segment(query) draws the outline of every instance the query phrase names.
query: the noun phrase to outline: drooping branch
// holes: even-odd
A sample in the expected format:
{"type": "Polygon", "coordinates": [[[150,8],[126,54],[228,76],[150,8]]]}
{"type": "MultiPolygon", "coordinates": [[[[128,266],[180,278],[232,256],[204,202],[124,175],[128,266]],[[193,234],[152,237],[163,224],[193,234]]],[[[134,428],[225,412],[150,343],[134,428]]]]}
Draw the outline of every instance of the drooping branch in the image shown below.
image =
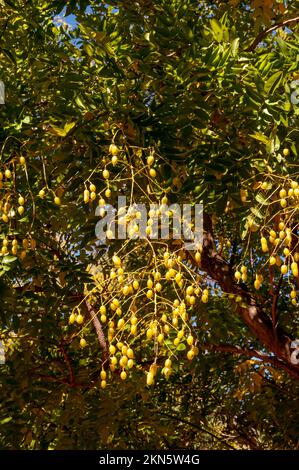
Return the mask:
{"type": "Polygon", "coordinates": [[[296,17],[288,19],[278,23],[267,29],[261,32],[247,49],[244,50],[247,52],[252,52],[263,39],[270,33],[280,28],[288,25],[292,23],[295,23],[299,21],[299,16],[296,17]]]}
{"type": "Polygon", "coordinates": [[[229,353],[235,355],[243,355],[248,357],[261,359],[265,363],[273,364],[272,365],[283,369],[290,375],[299,380],[299,371],[294,369],[288,365],[287,365],[278,359],[270,356],[254,349],[242,348],[238,346],[233,345],[221,344],[217,345],[213,344],[205,344],[201,346],[203,350],[213,351],[218,352],[229,353]]]}
{"type": "Polygon", "coordinates": [[[292,375],[299,379],[299,366],[291,362],[291,343],[293,339],[278,325],[273,329],[272,321],[263,309],[263,307],[257,304],[254,294],[249,291],[248,287],[244,284],[236,282],[232,268],[224,258],[218,254],[215,248],[211,218],[208,214],[204,214],[204,232],[203,247],[201,263],[201,269],[207,273],[212,279],[218,283],[223,291],[227,293],[242,297],[243,302],[236,304],[237,312],[247,326],[264,347],[275,354],[277,360],[275,365],[282,367],[292,375]]]}

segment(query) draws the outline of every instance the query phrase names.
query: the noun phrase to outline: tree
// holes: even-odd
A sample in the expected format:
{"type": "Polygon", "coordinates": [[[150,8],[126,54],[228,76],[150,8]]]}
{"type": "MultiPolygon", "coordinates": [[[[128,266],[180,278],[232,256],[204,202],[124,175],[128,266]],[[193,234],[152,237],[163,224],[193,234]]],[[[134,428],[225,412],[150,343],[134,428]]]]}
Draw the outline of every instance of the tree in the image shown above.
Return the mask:
{"type": "MultiPolygon", "coordinates": [[[[127,439],[121,418],[127,423],[136,405],[140,418],[148,407],[133,403],[126,409],[125,395],[149,393],[146,388],[156,383],[171,403],[173,386],[184,396],[184,383],[190,383],[190,395],[197,402],[215,388],[219,399],[223,400],[223,391],[217,388],[217,374],[224,364],[231,368],[228,378],[223,371],[223,388],[235,391],[225,405],[227,421],[219,419],[221,412],[202,411],[197,426],[209,436],[203,445],[223,445],[223,425],[237,446],[278,447],[280,429],[273,431],[272,403],[279,399],[279,411],[290,407],[290,396],[280,396],[284,389],[294,390],[299,376],[297,301],[299,249],[298,238],[298,89],[297,2],[289,2],[287,9],[280,1],[252,2],[145,1],[69,2],[66,11],[76,16],[75,26],[69,27],[59,15],[65,2],[27,1],[1,1],[2,18],[0,27],[2,78],[6,91],[6,104],[1,106],[1,185],[1,336],[6,348],[7,363],[2,369],[3,389],[9,385],[11,395],[2,404],[8,431],[3,433],[3,447],[61,448],[86,447],[85,438],[104,415],[108,422],[89,445],[134,446],[167,446],[190,439],[190,425],[181,421],[183,438],[173,433],[161,440],[143,425],[140,438],[132,428],[127,439]],[[173,204],[204,204],[203,242],[191,250],[172,228],[168,239],[154,239],[155,223],[177,222],[173,204]],[[117,205],[119,195],[126,198],[126,208],[112,213],[118,228],[127,229],[127,240],[113,238],[113,226],[108,226],[104,245],[96,236],[95,225],[117,205]],[[235,406],[238,398],[247,414],[254,396],[268,426],[245,442],[244,430],[250,421],[258,428],[258,418],[251,415],[249,422],[235,406]],[[112,383],[118,383],[119,403],[125,410],[114,423],[118,438],[112,442],[113,427],[106,409],[117,408],[112,383]],[[145,238],[134,238],[140,231],[141,203],[149,209],[145,238]],[[199,392],[196,386],[208,363],[214,375],[199,392]],[[266,389],[271,403],[268,408],[258,394],[266,389]],[[78,433],[81,405],[85,407],[86,418],[78,433]],[[20,430],[16,434],[14,418],[20,414],[20,430]],[[96,408],[99,387],[104,406],[96,408]],[[54,436],[59,421],[60,435],[54,436]],[[24,423],[34,423],[32,431],[24,423]]],[[[281,424],[286,449],[295,445],[294,418],[291,412],[289,422],[281,424]]],[[[158,424],[173,422],[171,408],[158,424]]],[[[149,395],[155,404],[157,389],[149,395]]]]}

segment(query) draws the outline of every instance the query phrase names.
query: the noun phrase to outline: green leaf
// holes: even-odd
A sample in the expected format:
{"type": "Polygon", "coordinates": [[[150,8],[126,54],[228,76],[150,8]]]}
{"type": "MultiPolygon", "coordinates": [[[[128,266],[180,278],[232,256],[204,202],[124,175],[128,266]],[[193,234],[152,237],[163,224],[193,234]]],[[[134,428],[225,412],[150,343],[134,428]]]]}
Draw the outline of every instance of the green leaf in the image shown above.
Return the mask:
{"type": "Polygon", "coordinates": [[[280,84],[282,80],[283,76],[283,71],[278,71],[275,73],[266,81],[264,89],[267,94],[273,94],[280,84]]]}
{"type": "Polygon", "coordinates": [[[270,199],[266,200],[266,199],[262,193],[260,192],[258,193],[257,193],[255,197],[256,201],[262,205],[267,205],[271,204],[271,200],[270,199]]]}
{"type": "Polygon", "coordinates": [[[251,211],[257,218],[262,219],[264,218],[263,214],[260,211],[260,210],[255,207],[251,207],[250,209],[251,211]]]}
{"type": "Polygon", "coordinates": [[[254,134],[249,134],[249,136],[268,145],[270,144],[270,139],[266,136],[263,134],[259,132],[255,132],[254,134]]]}
{"type": "Polygon", "coordinates": [[[213,18],[214,19],[210,20],[210,24],[213,34],[214,37],[217,42],[221,42],[223,38],[223,31],[222,26],[220,22],[213,18]]]}
{"type": "Polygon", "coordinates": [[[235,38],[232,43],[231,46],[231,51],[233,56],[235,57],[237,55],[239,48],[239,38],[235,38]]]}
{"type": "Polygon", "coordinates": [[[13,262],[17,260],[17,257],[12,255],[8,255],[4,256],[2,261],[4,265],[5,264],[8,264],[13,262]]]}
{"type": "Polygon", "coordinates": [[[75,99],[76,104],[80,107],[84,109],[86,109],[86,108],[80,96],[77,95],[75,99]]]}
{"type": "Polygon", "coordinates": [[[65,135],[69,135],[67,134],[75,127],[76,123],[77,122],[69,122],[71,123],[66,123],[64,126],[65,135]]]}

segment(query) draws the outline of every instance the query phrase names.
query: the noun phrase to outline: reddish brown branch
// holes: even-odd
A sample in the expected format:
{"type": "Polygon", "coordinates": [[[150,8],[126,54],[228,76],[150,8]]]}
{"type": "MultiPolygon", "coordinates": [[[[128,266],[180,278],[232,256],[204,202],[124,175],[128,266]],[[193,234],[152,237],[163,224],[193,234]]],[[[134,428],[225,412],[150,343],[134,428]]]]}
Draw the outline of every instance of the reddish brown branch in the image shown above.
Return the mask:
{"type": "MultiPolygon", "coordinates": [[[[249,327],[251,331],[264,347],[275,354],[276,358],[270,358],[272,362],[275,361],[275,365],[284,369],[291,375],[299,380],[299,367],[291,362],[291,346],[292,338],[277,324],[273,327],[271,318],[267,315],[262,306],[257,303],[255,295],[242,283],[237,283],[232,268],[223,257],[218,254],[215,248],[211,218],[208,214],[204,214],[204,232],[203,247],[201,263],[201,269],[207,273],[215,282],[217,282],[223,291],[229,294],[233,294],[242,298],[243,302],[236,304],[236,308],[239,315],[245,324],[249,327]]],[[[233,352],[239,351],[234,348],[233,352]]]]}
{"type": "Polygon", "coordinates": [[[278,23],[267,29],[261,32],[247,49],[244,50],[247,52],[252,52],[263,39],[270,33],[280,28],[288,25],[289,24],[294,23],[299,21],[299,16],[296,17],[288,19],[278,23]]]}
{"type": "Polygon", "coordinates": [[[70,386],[75,386],[76,384],[74,371],[71,364],[70,360],[66,352],[63,344],[62,343],[59,347],[60,350],[63,356],[68,368],[70,381],[70,386]]]}
{"type": "Polygon", "coordinates": [[[204,344],[201,348],[211,351],[229,353],[236,355],[243,355],[249,357],[255,357],[276,367],[284,369],[288,374],[293,376],[294,378],[299,379],[299,372],[297,368],[286,364],[276,358],[263,353],[253,349],[243,348],[238,346],[226,345],[227,344],[220,345],[208,344],[204,344]]]}
{"type": "Polygon", "coordinates": [[[273,296],[271,313],[272,321],[272,325],[275,338],[275,350],[276,352],[278,337],[277,339],[276,329],[278,324],[277,315],[277,309],[279,297],[280,290],[282,282],[283,277],[281,274],[276,290],[273,284],[273,277],[272,280],[273,296]]]}

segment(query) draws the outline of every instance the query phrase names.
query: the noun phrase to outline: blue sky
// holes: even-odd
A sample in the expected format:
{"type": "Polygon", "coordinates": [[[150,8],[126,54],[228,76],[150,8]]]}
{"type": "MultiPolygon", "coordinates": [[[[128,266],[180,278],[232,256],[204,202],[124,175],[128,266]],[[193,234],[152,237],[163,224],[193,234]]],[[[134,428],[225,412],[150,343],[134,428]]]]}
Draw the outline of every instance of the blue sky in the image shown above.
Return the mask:
{"type": "MultiPolygon", "coordinates": [[[[76,25],[77,24],[75,15],[71,14],[72,15],[65,16],[66,7],[61,11],[62,12],[55,17],[56,22],[59,18],[64,19],[62,20],[71,26],[71,27],[75,27],[76,25]]],[[[92,13],[92,9],[89,5],[86,10],[87,13],[92,13]]]]}

